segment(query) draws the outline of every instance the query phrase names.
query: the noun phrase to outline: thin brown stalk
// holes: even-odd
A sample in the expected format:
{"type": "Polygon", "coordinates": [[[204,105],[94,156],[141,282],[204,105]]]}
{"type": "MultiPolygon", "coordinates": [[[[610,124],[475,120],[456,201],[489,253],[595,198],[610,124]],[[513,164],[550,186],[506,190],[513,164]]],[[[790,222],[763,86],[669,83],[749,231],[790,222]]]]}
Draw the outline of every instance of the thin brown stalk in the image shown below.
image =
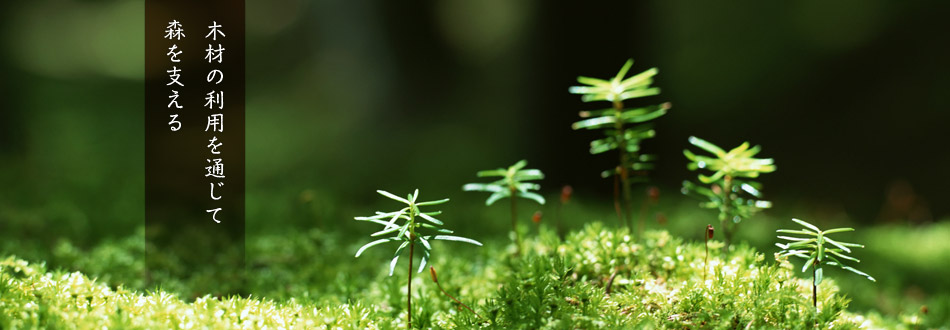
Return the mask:
{"type": "Polygon", "coordinates": [[[619,271],[615,270],[614,270],[610,276],[607,283],[605,287],[605,293],[608,297],[611,293],[612,285],[619,271]]]}
{"type": "Polygon", "coordinates": [[[445,291],[441,286],[438,280],[434,267],[430,266],[430,274],[431,272],[433,282],[435,282],[437,286],[443,294],[447,296],[454,301],[463,307],[467,309],[479,318],[484,319],[471,308],[456,298],[445,291]]]}

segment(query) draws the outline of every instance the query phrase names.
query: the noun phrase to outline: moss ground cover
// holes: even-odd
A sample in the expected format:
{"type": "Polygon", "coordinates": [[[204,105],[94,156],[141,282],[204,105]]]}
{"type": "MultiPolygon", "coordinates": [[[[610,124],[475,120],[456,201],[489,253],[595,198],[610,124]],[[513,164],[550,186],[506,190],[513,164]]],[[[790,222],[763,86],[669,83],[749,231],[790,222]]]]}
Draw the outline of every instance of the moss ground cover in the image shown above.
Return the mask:
{"type": "MultiPolygon", "coordinates": [[[[476,311],[479,317],[444,296],[429,276],[413,277],[413,326],[418,328],[581,329],[618,328],[730,329],[780,328],[785,329],[828,328],[945,328],[946,305],[931,305],[928,315],[909,313],[886,317],[877,312],[860,313],[848,310],[849,296],[841,292],[833,277],[820,282],[818,311],[811,307],[811,278],[801,277],[789,262],[775,259],[773,251],[759,251],[744,244],[734,244],[726,259],[715,249],[710,249],[708,278],[703,282],[704,246],[701,242],[689,242],[666,231],[647,231],[638,243],[627,230],[592,223],[559,239],[555,232],[542,226],[539,232],[524,239],[525,250],[520,257],[514,257],[505,238],[489,241],[480,249],[460,249],[452,256],[435,254],[430,262],[439,272],[439,282],[446,291],[476,311]]],[[[131,257],[140,251],[141,234],[103,244],[87,252],[63,242],[51,258],[74,269],[53,269],[9,255],[0,261],[0,329],[59,328],[195,329],[199,328],[338,329],[384,329],[405,327],[405,280],[388,276],[388,270],[374,262],[352,262],[352,256],[329,251],[355,249],[357,243],[336,233],[314,230],[257,237],[248,243],[250,297],[218,297],[196,294],[195,287],[210,279],[198,274],[187,282],[163,288],[145,288],[141,282],[141,259],[131,257]]],[[[366,250],[374,259],[390,252],[366,250]]]]}

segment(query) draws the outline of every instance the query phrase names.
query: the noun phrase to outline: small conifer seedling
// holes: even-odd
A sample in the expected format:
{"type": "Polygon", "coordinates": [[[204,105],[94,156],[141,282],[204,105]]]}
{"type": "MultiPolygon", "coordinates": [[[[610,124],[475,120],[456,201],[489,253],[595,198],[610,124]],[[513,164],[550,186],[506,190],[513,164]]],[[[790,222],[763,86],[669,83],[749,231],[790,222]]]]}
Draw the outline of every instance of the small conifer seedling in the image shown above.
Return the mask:
{"type": "Polygon", "coordinates": [[[658,72],[657,68],[652,68],[638,74],[625,78],[633,63],[632,58],[625,63],[616,76],[608,80],[580,76],[576,80],[585,86],[571,86],[568,91],[573,94],[582,94],[582,102],[608,101],[613,106],[605,109],[579,112],[583,120],[573,123],[572,128],[576,130],[583,129],[601,129],[606,134],[604,138],[595,140],[590,143],[590,154],[598,154],[617,149],[620,163],[613,169],[602,171],[601,176],[605,178],[614,176],[614,204],[616,213],[622,225],[629,227],[632,207],[631,185],[637,180],[641,181],[645,180],[645,171],[652,169],[655,156],[641,153],[641,141],[655,136],[655,132],[650,121],[664,115],[670,107],[670,103],[636,108],[626,108],[624,102],[631,99],[660,94],[660,89],[652,86],[653,78],[658,72]],[[624,202],[621,203],[621,188],[624,202]]]}
{"type": "Polygon", "coordinates": [[[364,245],[357,251],[355,257],[359,257],[366,249],[381,244],[392,242],[402,242],[396,250],[393,258],[390,263],[390,275],[391,277],[401,254],[408,246],[409,250],[409,258],[407,289],[407,324],[411,329],[411,298],[412,292],[411,288],[414,247],[419,243],[423,253],[420,266],[417,272],[422,272],[430,256],[432,247],[430,242],[437,240],[456,241],[482,246],[480,242],[467,238],[450,235],[452,231],[441,227],[445,224],[433,216],[441,215],[441,211],[421,212],[420,207],[446,203],[450,199],[422,202],[416,202],[420,191],[416,189],[413,194],[409,194],[405,199],[383,190],[377,190],[378,193],[386,197],[407,205],[398,211],[390,212],[376,212],[374,216],[362,217],[355,217],[356,220],[372,222],[384,226],[381,230],[370,235],[374,237],[386,235],[391,235],[390,237],[378,239],[364,245]]]}
{"type": "Polygon", "coordinates": [[[752,158],[761,150],[761,146],[750,147],[748,141],[727,152],[711,143],[696,137],[689,137],[690,143],[712,154],[714,157],[697,155],[685,148],[684,154],[689,161],[688,169],[695,171],[701,169],[714,172],[710,175],[698,174],[699,185],[687,180],[683,182],[682,193],[696,195],[706,200],[699,205],[704,208],[715,209],[719,211],[720,228],[724,238],[723,253],[727,252],[735,230],[734,226],[753,215],[762,209],[771,207],[771,202],[761,199],[761,184],[751,180],[763,173],[774,172],[776,167],[772,158],[764,159],[752,158]]]}
{"type": "Polygon", "coordinates": [[[517,210],[516,197],[520,197],[533,200],[542,205],[545,203],[545,199],[540,195],[531,190],[540,190],[540,185],[535,183],[525,182],[532,180],[539,180],[544,178],[544,174],[539,169],[523,169],[527,164],[527,160],[522,160],[507,168],[500,168],[493,170],[485,170],[477,172],[477,177],[500,177],[499,180],[489,183],[470,183],[463,186],[463,191],[483,191],[492,193],[486,200],[485,204],[490,205],[503,198],[509,198],[511,207],[511,223],[515,241],[517,254],[520,255],[521,247],[521,240],[517,228],[517,210]]]}
{"type": "Polygon", "coordinates": [[[776,232],[804,236],[804,237],[777,236],[777,238],[791,242],[786,244],[776,243],[778,247],[783,250],[779,252],[778,257],[785,257],[793,255],[807,260],[801,272],[805,272],[810,267],[813,271],[813,304],[817,309],[817,288],[824,277],[822,265],[835,266],[865,277],[872,282],[877,282],[874,278],[863,272],[842,263],[842,259],[857,262],[861,261],[846,254],[851,252],[851,248],[863,248],[863,245],[843,242],[832,239],[827,235],[843,232],[854,231],[854,228],[836,228],[823,231],[810,223],[797,219],[791,219],[805,228],[797,230],[780,229],[776,232]]]}

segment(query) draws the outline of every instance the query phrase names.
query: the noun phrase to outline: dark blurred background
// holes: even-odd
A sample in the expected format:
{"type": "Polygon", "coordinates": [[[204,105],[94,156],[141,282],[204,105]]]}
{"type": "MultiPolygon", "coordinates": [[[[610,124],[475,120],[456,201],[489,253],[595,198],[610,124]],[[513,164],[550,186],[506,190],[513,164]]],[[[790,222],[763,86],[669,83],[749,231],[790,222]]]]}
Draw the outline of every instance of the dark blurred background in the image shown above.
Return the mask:
{"type": "MultiPolygon", "coordinates": [[[[374,193],[377,188],[405,194],[418,187],[423,199],[453,198],[443,209],[450,227],[484,242],[505,241],[505,207],[483,208],[484,195],[460,192],[464,183],[478,181],[475,171],[511,165],[522,158],[547,174],[541,190],[553,203],[563,184],[574,185],[575,197],[563,214],[573,229],[593,220],[616,224],[611,208],[611,182],[598,174],[615,163],[614,155],[588,155],[588,143],[601,133],[570,130],[578,111],[605,108],[606,104],[585,104],[567,91],[579,75],[609,78],[630,58],[636,59],[631,73],[658,66],[660,95],[633,101],[630,106],[672,102],[672,112],[656,120],[657,137],[646,142],[643,149],[660,157],[650,183],[661,188],[661,205],[651,210],[667,214],[667,229],[694,241],[716,215],[678,194],[682,179],[695,179],[681,154],[691,134],[730,149],[745,141],[764,146],[760,156],[775,158],[779,171],[762,176],[765,195],[776,207],[744,223],[737,237],[771,254],[775,228],[789,226],[795,216],[823,226],[855,225],[857,240],[869,245],[861,268],[880,279],[876,284],[845,280],[839,282],[858,310],[873,308],[889,313],[917,309],[928,293],[943,293],[944,306],[950,306],[945,221],[950,215],[947,134],[950,81],[949,2],[871,0],[762,2],[610,1],[562,2],[534,0],[428,1],[419,2],[275,0],[246,2],[246,130],[247,228],[249,242],[266,232],[302,231],[311,227],[338,233],[347,241],[358,242],[374,228],[351,218],[395,206],[374,193]]],[[[144,210],[144,3],[139,0],[39,0],[0,2],[0,252],[89,272],[62,256],[79,255],[58,242],[66,239],[84,252],[108,240],[129,237],[110,251],[140,249],[144,210]]],[[[139,278],[131,255],[98,276],[130,267],[127,278],[139,278]]],[[[353,250],[324,251],[325,262],[350,262],[353,250]]],[[[557,203],[548,204],[544,214],[553,214],[557,203]]],[[[537,206],[522,207],[526,218],[537,206]]]]}
{"type": "MultiPolygon", "coordinates": [[[[634,72],[658,66],[661,95],[633,102],[646,105],[670,100],[673,111],[656,121],[658,137],[645,143],[645,150],[661,156],[652,181],[673,197],[682,179],[691,178],[681,152],[692,134],[729,148],[747,140],[764,146],[761,156],[775,158],[780,170],[762,177],[778,211],[806,209],[867,223],[889,220],[924,222],[947,217],[949,151],[945,148],[948,99],[943,94],[950,86],[947,2],[824,1],[710,3],[673,1],[605,1],[557,3],[546,1],[429,1],[412,4],[383,1],[275,1],[247,1],[247,175],[249,196],[303,191],[302,199],[324,199],[329,204],[359,205],[376,199],[372,191],[379,188],[405,192],[417,187],[435,197],[452,196],[480,169],[508,166],[523,157],[549,175],[544,183],[550,194],[563,184],[573,184],[579,194],[609,198],[611,182],[598,178],[599,171],[612,166],[613,156],[589,156],[586,144],[600,133],[571,131],[577,111],[601,108],[603,104],[585,104],[566,91],[578,75],[610,78],[628,58],[635,58],[634,72]]],[[[128,231],[142,223],[143,187],[143,3],[139,1],[41,1],[1,3],[0,69],[3,99],[0,114],[0,213],[41,229],[65,222],[76,228],[52,229],[81,238],[128,231]]]]}

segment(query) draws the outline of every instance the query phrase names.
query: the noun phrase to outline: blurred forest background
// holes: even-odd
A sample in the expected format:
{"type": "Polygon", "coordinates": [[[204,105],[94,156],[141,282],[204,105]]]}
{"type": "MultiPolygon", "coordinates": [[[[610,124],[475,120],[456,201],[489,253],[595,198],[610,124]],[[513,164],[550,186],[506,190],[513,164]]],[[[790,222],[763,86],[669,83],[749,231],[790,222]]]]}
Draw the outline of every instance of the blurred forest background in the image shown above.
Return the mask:
{"type": "MultiPolygon", "coordinates": [[[[660,156],[651,179],[672,207],[696,207],[678,193],[681,180],[693,179],[682,153],[691,134],[728,148],[747,140],[764,148],[760,156],[775,158],[779,171],[763,176],[765,196],[776,204],[767,214],[786,223],[791,215],[817,223],[927,223],[950,217],[947,134],[950,81],[949,2],[873,0],[760,2],[610,1],[560,2],[534,0],[434,1],[421,2],[276,0],[247,2],[246,161],[248,232],[306,227],[345,228],[354,216],[370,214],[379,188],[403,194],[419,187],[424,199],[452,197],[452,205],[478,207],[485,196],[461,193],[461,185],[476,180],[475,171],[507,166],[523,158],[547,174],[541,188],[553,198],[566,183],[574,186],[576,196],[600,207],[594,218],[612,224],[611,181],[598,178],[601,170],[612,167],[614,157],[588,155],[588,143],[600,133],[571,131],[578,111],[600,108],[566,92],[578,75],[611,78],[628,58],[635,58],[633,73],[657,66],[662,93],[636,104],[673,103],[672,112],[656,121],[657,137],[644,143],[646,151],[660,156]]],[[[144,33],[159,33],[163,27],[143,27],[144,2],[129,0],[0,1],[0,235],[14,235],[42,246],[65,236],[82,246],[129,234],[144,223],[143,92],[144,33]]],[[[483,220],[474,213],[446,210],[449,221],[476,229],[483,220]]],[[[669,219],[697,228],[715,220],[713,214],[695,209],[708,219],[669,219]]],[[[3,253],[16,253],[25,247],[6,245],[3,253]]]]}
{"type": "MultiPolygon", "coordinates": [[[[744,2],[729,5],[672,1],[593,2],[562,4],[539,1],[431,1],[413,5],[383,1],[277,1],[247,1],[247,175],[249,195],[305,190],[334,204],[365,203],[377,188],[406,191],[417,187],[440,196],[458,194],[461,184],[472,180],[476,170],[510,165],[522,157],[549,175],[544,184],[550,192],[571,183],[579,193],[609,198],[611,181],[597,178],[600,170],[611,167],[612,157],[588,155],[586,144],[600,133],[571,131],[578,110],[598,108],[566,92],[578,76],[611,77],[627,58],[635,58],[634,72],[657,66],[662,94],[641,103],[673,102],[673,111],[656,122],[658,137],[645,143],[646,150],[661,156],[652,180],[668,196],[676,195],[680,181],[691,177],[681,153],[690,134],[730,148],[745,140],[765,146],[762,156],[775,158],[780,171],[762,178],[777,209],[808,209],[865,223],[891,220],[929,221],[948,216],[947,132],[950,80],[947,3],[935,2],[842,1],[744,2]]],[[[143,160],[142,145],[143,1],[53,1],[3,2],[0,68],[3,102],[0,114],[0,161],[3,183],[0,213],[39,208],[51,218],[77,218],[84,228],[58,228],[62,233],[125,232],[142,223],[143,160]]]]}

